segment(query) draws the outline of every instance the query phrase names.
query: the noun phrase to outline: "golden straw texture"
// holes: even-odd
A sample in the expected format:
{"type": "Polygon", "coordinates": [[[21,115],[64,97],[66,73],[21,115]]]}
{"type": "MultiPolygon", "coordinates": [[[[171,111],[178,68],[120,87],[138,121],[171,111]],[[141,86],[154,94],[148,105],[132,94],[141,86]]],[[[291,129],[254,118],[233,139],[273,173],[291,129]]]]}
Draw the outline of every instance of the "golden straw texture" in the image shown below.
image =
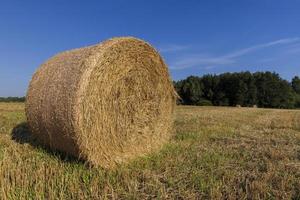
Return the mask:
{"type": "Polygon", "coordinates": [[[167,67],[156,50],[144,41],[130,37],[123,37],[108,40],[96,45],[64,52],[57,55],[50,59],[39,68],[33,76],[27,93],[26,104],[26,113],[29,126],[34,134],[41,143],[50,147],[67,153],[85,160],[94,165],[110,168],[119,163],[126,162],[137,156],[146,154],[161,147],[169,138],[172,125],[172,114],[174,109],[176,98],[167,67]]]}

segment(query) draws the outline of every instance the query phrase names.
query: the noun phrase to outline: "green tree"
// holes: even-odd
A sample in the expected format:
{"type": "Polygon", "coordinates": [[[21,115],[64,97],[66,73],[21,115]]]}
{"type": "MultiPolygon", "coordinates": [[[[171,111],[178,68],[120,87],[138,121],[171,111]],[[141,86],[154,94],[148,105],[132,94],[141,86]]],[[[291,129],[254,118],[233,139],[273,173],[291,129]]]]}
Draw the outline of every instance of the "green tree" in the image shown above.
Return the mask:
{"type": "Polygon", "coordinates": [[[279,77],[279,75],[273,72],[274,73],[268,72],[258,72],[254,74],[254,76],[256,81],[257,93],[258,103],[260,107],[281,108],[290,108],[294,107],[295,103],[295,97],[293,91],[288,82],[279,77]]]}
{"type": "Polygon", "coordinates": [[[298,94],[300,94],[300,78],[297,76],[295,76],[292,80],[292,87],[294,91],[298,94]]]}
{"type": "Polygon", "coordinates": [[[178,93],[181,97],[184,103],[184,104],[188,104],[195,105],[200,101],[203,93],[202,94],[202,89],[201,82],[200,78],[195,76],[191,76],[186,79],[178,82],[177,83],[175,87],[178,93]]]}
{"type": "MultiPolygon", "coordinates": [[[[202,86],[203,96],[204,99],[210,101],[211,105],[214,101],[216,93],[215,92],[218,85],[219,80],[217,76],[215,75],[204,75],[201,79],[202,86]]],[[[208,101],[207,103],[209,103],[208,101]]]]}

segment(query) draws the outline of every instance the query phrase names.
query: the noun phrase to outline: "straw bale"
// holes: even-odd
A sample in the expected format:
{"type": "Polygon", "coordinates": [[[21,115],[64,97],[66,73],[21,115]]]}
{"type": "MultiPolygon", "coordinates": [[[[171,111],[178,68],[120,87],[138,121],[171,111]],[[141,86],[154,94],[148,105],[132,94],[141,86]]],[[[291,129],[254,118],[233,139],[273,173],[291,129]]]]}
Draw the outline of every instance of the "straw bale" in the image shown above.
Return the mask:
{"type": "Polygon", "coordinates": [[[53,149],[58,150],[85,160],[94,165],[110,168],[115,166],[119,163],[126,162],[138,156],[143,155],[158,149],[169,139],[172,126],[172,115],[176,101],[176,97],[167,67],[158,52],[151,46],[142,40],[130,37],[122,37],[108,40],[96,45],[72,50],[61,53],[53,57],[40,66],[33,76],[28,89],[26,100],[26,114],[29,126],[34,136],[43,144],[53,149]]]}

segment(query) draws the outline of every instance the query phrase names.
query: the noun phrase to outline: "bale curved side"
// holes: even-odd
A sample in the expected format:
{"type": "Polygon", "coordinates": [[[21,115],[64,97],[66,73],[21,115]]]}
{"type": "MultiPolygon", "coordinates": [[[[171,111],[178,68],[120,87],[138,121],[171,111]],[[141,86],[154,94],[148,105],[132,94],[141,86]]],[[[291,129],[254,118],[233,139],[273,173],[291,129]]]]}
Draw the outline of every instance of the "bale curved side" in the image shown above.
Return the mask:
{"type": "Polygon", "coordinates": [[[42,65],[33,77],[28,90],[26,105],[26,113],[29,125],[34,133],[42,143],[51,147],[85,159],[93,164],[105,167],[113,167],[118,163],[125,162],[135,157],[152,151],[159,148],[169,138],[172,124],[172,115],[175,104],[174,91],[167,68],[159,54],[147,43],[135,38],[128,37],[124,38],[115,38],[94,46],[74,50],[58,54],[42,65]]]}

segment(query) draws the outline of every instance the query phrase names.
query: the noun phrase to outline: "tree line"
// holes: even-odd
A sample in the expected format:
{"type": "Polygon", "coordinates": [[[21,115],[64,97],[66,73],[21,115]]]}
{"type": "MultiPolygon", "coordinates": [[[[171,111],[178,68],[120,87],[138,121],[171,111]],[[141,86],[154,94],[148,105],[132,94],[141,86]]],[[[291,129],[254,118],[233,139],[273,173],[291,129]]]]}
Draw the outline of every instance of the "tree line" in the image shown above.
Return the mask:
{"type": "Polygon", "coordinates": [[[201,77],[197,76],[190,76],[183,80],[174,81],[174,87],[181,98],[178,103],[189,105],[203,105],[226,106],[240,106],[251,107],[255,106],[265,108],[300,108],[300,78],[296,76],[289,82],[280,77],[278,73],[266,71],[268,72],[260,72],[252,73],[248,72],[230,73],[225,73],[218,75],[214,75],[208,74],[201,77]]]}
{"type": "Polygon", "coordinates": [[[0,97],[0,102],[25,102],[25,97],[0,97]]]}

